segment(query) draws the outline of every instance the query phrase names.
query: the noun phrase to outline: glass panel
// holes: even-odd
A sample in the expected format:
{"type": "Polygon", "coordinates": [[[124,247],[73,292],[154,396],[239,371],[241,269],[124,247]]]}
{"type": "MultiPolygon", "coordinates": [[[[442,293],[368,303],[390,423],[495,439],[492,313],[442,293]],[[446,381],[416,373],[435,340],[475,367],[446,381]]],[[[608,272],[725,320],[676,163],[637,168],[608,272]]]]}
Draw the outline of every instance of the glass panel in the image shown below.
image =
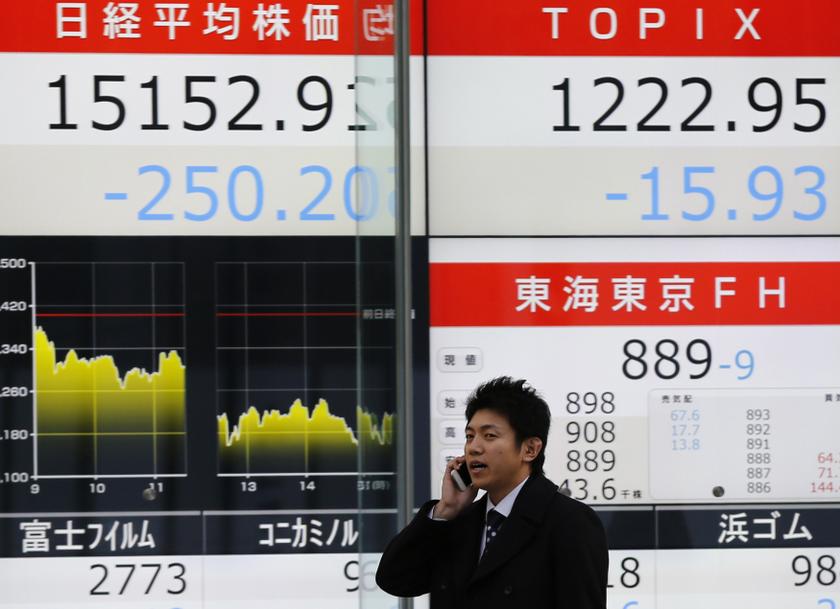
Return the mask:
{"type": "Polygon", "coordinates": [[[396,151],[394,102],[395,80],[395,8],[392,3],[357,2],[356,7],[357,46],[355,88],[356,122],[355,126],[356,174],[346,186],[352,192],[357,218],[357,286],[361,313],[358,323],[358,404],[370,415],[370,423],[358,430],[360,445],[358,470],[359,546],[358,570],[359,606],[368,609],[391,607],[396,601],[375,586],[375,573],[381,551],[395,529],[402,476],[399,471],[400,429],[403,425],[404,406],[398,403],[402,354],[398,335],[397,282],[403,277],[395,255],[401,237],[397,228],[398,197],[395,191],[396,151]]]}
{"type": "Polygon", "coordinates": [[[360,3],[356,98],[360,116],[366,117],[365,128],[356,130],[357,162],[360,169],[378,177],[375,183],[359,179],[355,185],[357,196],[378,198],[378,213],[373,219],[360,219],[358,224],[359,294],[362,312],[359,325],[359,382],[361,403],[381,404],[376,411],[388,413],[387,432],[378,440],[386,443],[376,456],[370,451],[360,452],[359,476],[361,601],[364,607],[393,607],[398,601],[377,588],[374,581],[375,568],[386,543],[413,515],[416,493],[425,491],[428,474],[427,459],[417,459],[416,454],[428,454],[428,411],[413,404],[428,404],[428,302],[427,243],[423,235],[425,222],[424,185],[422,66],[422,2],[394,3],[360,3]],[[411,22],[411,54],[406,30],[411,22]],[[411,139],[405,136],[410,115],[411,139]],[[371,194],[371,183],[377,190],[371,194]]]}

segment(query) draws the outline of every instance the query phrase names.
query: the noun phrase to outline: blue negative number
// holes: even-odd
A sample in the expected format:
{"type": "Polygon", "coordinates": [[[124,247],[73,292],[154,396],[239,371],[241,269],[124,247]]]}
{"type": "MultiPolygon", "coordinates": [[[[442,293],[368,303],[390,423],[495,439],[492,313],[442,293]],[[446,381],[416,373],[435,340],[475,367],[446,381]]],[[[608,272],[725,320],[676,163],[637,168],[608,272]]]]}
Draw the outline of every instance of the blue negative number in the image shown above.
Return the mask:
{"type": "Polygon", "coordinates": [[[345,209],[350,218],[355,221],[366,221],[371,219],[376,213],[378,206],[378,182],[375,174],[369,167],[353,166],[345,176],[343,193],[345,209]],[[358,194],[356,207],[353,201],[353,193],[354,177],[358,194]]]}
{"type": "Polygon", "coordinates": [[[231,213],[237,220],[248,222],[257,219],[262,211],[264,199],[264,191],[263,182],[260,173],[255,167],[248,165],[242,165],[235,168],[230,175],[228,182],[228,202],[231,213]],[[250,174],[253,178],[255,190],[254,207],[250,213],[244,213],[240,211],[237,199],[237,180],[241,174],[250,174]]]}
{"type": "Polygon", "coordinates": [[[175,216],[171,213],[152,213],[152,209],[161,201],[168,191],[171,185],[171,177],[169,171],[161,165],[146,165],[139,168],[138,175],[143,175],[147,173],[157,173],[162,176],[163,182],[161,188],[153,198],[138,213],[138,220],[144,221],[149,220],[173,220],[175,216]]]}
{"type": "Polygon", "coordinates": [[[802,213],[795,210],[793,215],[795,219],[806,221],[813,221],[819,219],[826,211],[827,202],[824,194],[820,189],[825,185],[825,174],[822,168],[815,166],[808,165],[795,168],[795,175],[806,173],[814,174],[817,178],[817,182],[814,186],[805,189],[805,193],[813,196],[817,198],[817,209],[811,213],[802,213]]]}
{"type": "Polygon", "coordinates": [[[752,216],[754,221],[767,221],[774,217],[779,211],[782,205],[784,193],[783,181],[780,172],[774,167],[767,165],[763,165],[753,170],[749,175],[748,184],[750,195],[754,198],[761,201],[774,201],[774,205],[766,212],[762,214],[753,214],[752,216]],[[772,189],[768,191],[759,190],[758,185],[759,180],[762,175],[769,175],[774,185],[772,189]]]}
{"type": "Polygon", "coordinates": [[[836,604],[834,600],[832,599],[827,598],[823,598],[818,600],[817,605],[819,606],[826,605],[828,609],[836,609],[836,604]]]}
{"type": "Polygon", "coordinates": [[[653,220],[651,221],[668,220],[670,216],[660,212],[659,187],[659,167],[655,166],[647,173],[640,176],[642,179],[651,181],[651,212],[642,215],[641,218],[644,221],[653,220]]]}
{"type": "Polygon", "coordinates": [[[195,180],[196,174],[207,173],[217,173],[219,167],[213,166],[186,166],[186,190],[187,194],[195,194],[204,195],[208,201],[208,205],[207,210],[203,213],[195,213],[188,211],[183,212],[185,219],[192,221],[201,222],[209,220],[217,213],[219,203],[218,196],[215,191],[208,187],[196,185],[195,180]]]}
{"type": "Polygon", "coordinates": [[[746,380],[752,375],[755,367],[754,357],[751,351],[746,349],[742,349],[737,351],[734,358],[735,366],[745,373],[736,377],[739,380],[746,380]]]}
{"type": "Polygon", "coordinates": [[[299,214],[300,219],[304,221],[327,221],[335,219],[335,214],[329,213],[313,213],[313,211],[324,199],[330,190],[332,185],[332,176],[330,172],[326,167],[318,165],[310,165],[301,168],[300,175],[303,176],[312,173],[320,174],[323,178],[323,185],[320,191],[315,197],[299,214]]]}
{"type": "Polygon", "coordinates": [[[633,607],[637,607],[639,606],[639,602],[634,600],[628,602],[624,605],[622,609],[629,609],[633,607]]]}

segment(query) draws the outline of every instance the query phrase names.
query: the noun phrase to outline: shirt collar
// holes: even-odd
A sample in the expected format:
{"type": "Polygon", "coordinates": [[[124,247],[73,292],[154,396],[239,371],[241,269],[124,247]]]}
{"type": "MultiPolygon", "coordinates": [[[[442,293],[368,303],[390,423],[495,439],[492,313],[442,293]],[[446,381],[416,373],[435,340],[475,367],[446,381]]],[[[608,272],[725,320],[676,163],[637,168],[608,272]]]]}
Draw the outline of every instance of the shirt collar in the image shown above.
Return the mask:
{"type": "Polygon", "coordinates": [[[496,505],[494,505],[488,494],[486,512],[488,512],[492,509],[506,517],[509,516],[515,501],[522,488],[529,478],[527,477],[513,489],[496,505]]]}

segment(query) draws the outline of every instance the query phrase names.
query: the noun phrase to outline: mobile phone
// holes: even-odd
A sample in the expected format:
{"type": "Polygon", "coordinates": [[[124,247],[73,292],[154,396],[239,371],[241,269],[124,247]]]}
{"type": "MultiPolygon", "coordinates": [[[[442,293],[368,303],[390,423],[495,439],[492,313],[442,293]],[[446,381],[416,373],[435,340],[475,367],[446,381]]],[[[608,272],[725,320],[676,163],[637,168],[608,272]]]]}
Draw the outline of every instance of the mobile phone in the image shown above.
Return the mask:
{"type": "Polygon", "coordinates": [[[466,461],[465,460],[458,469],[453,469],[451,472],[451,476],[457,487],[462,491],[466,491],[471,484],[472,481],[466,461]]]}

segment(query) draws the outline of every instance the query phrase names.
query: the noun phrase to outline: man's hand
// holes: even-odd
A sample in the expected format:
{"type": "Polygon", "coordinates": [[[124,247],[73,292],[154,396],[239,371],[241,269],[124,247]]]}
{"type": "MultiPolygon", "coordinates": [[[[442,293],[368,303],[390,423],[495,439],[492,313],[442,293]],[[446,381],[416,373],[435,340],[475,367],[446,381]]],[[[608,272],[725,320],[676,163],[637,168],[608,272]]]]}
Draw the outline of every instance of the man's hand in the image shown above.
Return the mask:
{"type": "Polygon", "coordinates": [[[434,517],[449,520],[453,519],[474,501],[478,491],[476,487],[470,485],[466,491],[461,491],[457,486],[451,476],[451,472],[459,468],[465,461],[465,457],[461,456],[453,459],[448,462],[444,473],[442,484],[442,494],[441,499],[434,508],[434,517]]]}

